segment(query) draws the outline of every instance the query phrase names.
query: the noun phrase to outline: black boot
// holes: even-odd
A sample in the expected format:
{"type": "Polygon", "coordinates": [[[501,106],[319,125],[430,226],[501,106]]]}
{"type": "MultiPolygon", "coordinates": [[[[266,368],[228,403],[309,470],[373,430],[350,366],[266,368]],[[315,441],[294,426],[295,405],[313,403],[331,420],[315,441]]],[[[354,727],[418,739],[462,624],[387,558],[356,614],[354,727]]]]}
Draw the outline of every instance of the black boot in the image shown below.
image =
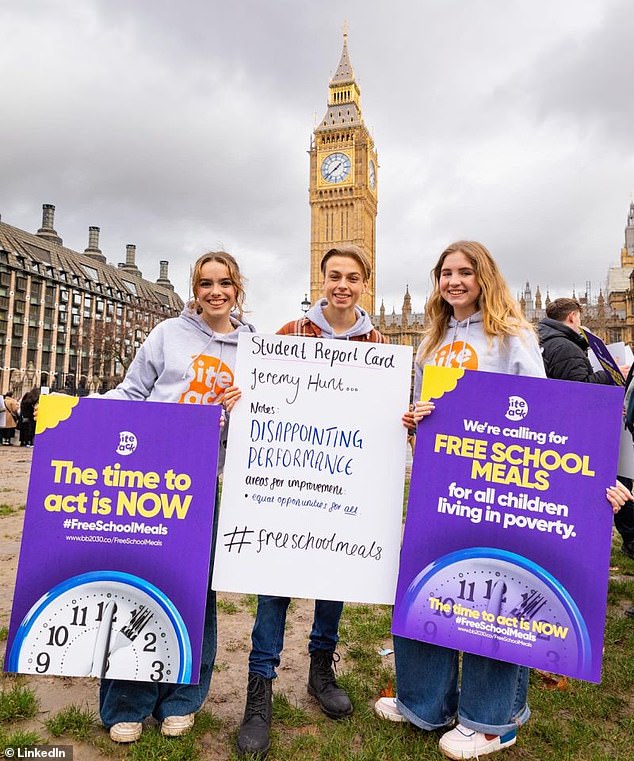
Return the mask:
{"type": "Polygon", "coordinates": [[[353,707],[346,691],[337,685],[333,668],[333,664],[339,661],[339,655],[323,650],[317,650],[311,654],[311,660],[308,683],[308,693],[318,700],[321,709],[329,718],[340,719],[352,715],[353,707]]]}
{"type": "Polygon", "coordinates": [[[244,716],[237,739],[237,749],[240,756],[255,755],[264,758],[268,752],[271,744],[270,735],[270,730],[272,715],[272,679],[267,679],[259,675],[250,673],[248,679],[247,697],[244,716]]]}
{"type": "Polygon", "coordinates": [[[628,541],[624,541],[621,548],[621,552],[634,561],[634,540],[630,540],[628,541]]]}

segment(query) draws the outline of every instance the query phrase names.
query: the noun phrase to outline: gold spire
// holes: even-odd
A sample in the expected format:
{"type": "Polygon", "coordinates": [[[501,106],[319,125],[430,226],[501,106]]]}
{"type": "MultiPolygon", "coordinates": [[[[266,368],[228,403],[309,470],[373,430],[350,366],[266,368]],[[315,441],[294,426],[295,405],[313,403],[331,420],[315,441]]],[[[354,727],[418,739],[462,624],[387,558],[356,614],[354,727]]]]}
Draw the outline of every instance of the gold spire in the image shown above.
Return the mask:
{"type": "Polygon", "coordinates": [[[338,66],[329,84],[328,103],[328,109],[317,130],[326,128],[359,126],[363,124],[363,118],[361,112],[360,91],[355,79],[353,68],[350,60],[347,43],[348,37],[347,21],[343,30],[343,46],[338,66]]]}

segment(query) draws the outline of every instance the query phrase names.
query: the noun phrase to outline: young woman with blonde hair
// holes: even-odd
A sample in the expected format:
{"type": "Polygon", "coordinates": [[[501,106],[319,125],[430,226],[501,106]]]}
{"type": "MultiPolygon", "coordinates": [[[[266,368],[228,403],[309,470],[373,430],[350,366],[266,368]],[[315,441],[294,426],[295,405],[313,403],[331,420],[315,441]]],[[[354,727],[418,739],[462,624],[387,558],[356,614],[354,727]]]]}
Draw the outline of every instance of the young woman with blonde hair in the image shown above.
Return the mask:
{"type": "MultiPolygon", "coordinates": [[[[394,644],[398,697],[380,699],[374,707],[380,718],[401,722],[407,721],[427,731],[448,727],[457,719],[459,724],[442,735],[439,744],[442,753],[452,759],[477,758],[515,744],[518,727],[527,721],[530,715],[527,699],[529,670],[525,667],[464,652],[459,688],[459,651],[394,635],[394,644]]],[[[481,243],[459,240],[443,252],[432,272],[434,291],[427,304],[427,329],[416,356],[414,401],[420,399],[424,365],[435,365],[530,376],[546,377],[535,331],[525,319],[488,250],[481,243]]],[[[435,410],[433,402],[415,401],[414,409],[404,415],[404,422],[412,428],[435,410]]],[[[626,491],[618,485],[607,490],[608,499],[615,509],[626,501],[626,491]]]]}

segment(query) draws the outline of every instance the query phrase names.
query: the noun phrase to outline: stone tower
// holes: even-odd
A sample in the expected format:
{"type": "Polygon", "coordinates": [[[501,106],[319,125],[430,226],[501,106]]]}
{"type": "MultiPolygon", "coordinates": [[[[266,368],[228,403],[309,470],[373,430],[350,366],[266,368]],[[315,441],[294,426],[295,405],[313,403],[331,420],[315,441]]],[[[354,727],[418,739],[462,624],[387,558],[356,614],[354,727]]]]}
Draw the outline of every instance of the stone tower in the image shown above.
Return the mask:
{"type": "Polygon", "coordinates": [[[625,244],[622,251],[622,266],[634,266],[634,200],[630,204],[625,232],[625,244]]]}
{"type": "Polygon", "coordinates": [[[310,151],[310,168],[309,195],[311,210],[311,254],[310,299],[313,304],[321,294],[321,274],[318,266],[324,253],[334,246],[353,243],[363,249],[372,262],[372,275],[366,292],[359,303],[371,316],[375,311],[376,227],[378,176],[378,162],[373,140],[363,120],[360,101],[360,93],[349,58],[347,43],[347,31],[344,30],[342,54],[336,71],[329,84],[328,105],[327,112],[314,131],[310,151]]]}

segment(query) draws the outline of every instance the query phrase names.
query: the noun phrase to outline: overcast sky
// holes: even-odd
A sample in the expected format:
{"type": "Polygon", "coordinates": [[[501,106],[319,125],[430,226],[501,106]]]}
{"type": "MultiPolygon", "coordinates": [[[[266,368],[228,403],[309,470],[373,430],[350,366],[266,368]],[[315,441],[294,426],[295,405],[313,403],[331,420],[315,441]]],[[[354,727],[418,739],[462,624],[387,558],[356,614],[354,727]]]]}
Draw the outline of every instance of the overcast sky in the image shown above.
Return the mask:
{"type": "Polygon", "coordinates": [[[528,281],[555,296],[583,293],[588,280],[596,297],[610,266],[617,264],[634,183],[634,14],[630,0],[374,0],[179,0],[0,0],[0,212],[4,222],[34,232],[40,227],[42,203],[56,205],[55,228],[68,247],[81,251],[87,246],[89,225],[101,227],[100,247],[112,264],[124,260],[126,243],[137,245],[137,264],[150,281],[159,277],[159,259],[170,260],[169,276],[182,297],[187,296],[189,265],[202,251],[221,246],[236,255],[248,280],[248,315],[260,330],[272,331],[297,315],[309,282],[308,148],[313,127],[326,111],[328,84],[341,55],[343,21],[349,21],[349,54],[361,91],[363,115],[378,149],[377,302],[400,311],[405,285],[409,284],[414,311],[422,310],[431,269],[443,247],[459,238],[482,240],[495,256],[515,293],[528,281]]]}

